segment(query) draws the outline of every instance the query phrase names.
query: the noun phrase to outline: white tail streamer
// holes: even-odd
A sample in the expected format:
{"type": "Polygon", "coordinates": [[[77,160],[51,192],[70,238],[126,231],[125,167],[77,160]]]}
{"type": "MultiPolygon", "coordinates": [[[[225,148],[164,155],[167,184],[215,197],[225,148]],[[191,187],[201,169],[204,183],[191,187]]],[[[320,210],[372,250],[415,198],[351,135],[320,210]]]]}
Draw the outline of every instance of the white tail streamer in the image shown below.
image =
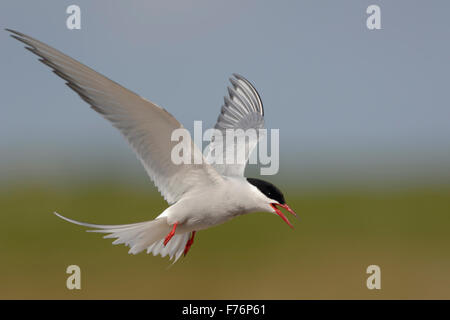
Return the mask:
{"type": "Polygon", "coordinates": [[[123,244],[130,247],[129,254],[136,254],[144,250],[148,253],[153,253],[154,257],[159,254],[163,257],[169,256],[171,261],[174,257],[174,263],[180,258],[184,251],[185,246],[189,238],[189,233],[179,234],[175,234],[166,246],[164,246],[164,240],[166,235],[170,232],[171,228],[167,223],[166,217],[159,217],[153,220],[138,223],[119,225],[100,225],[81,222],[67,218],[54,211],[54,214],[65,221],[86,227],[93,228],[95,230],[87,230],[87,232],[108,233],[103,238],[115,238],[112,244],[123,244]]]}

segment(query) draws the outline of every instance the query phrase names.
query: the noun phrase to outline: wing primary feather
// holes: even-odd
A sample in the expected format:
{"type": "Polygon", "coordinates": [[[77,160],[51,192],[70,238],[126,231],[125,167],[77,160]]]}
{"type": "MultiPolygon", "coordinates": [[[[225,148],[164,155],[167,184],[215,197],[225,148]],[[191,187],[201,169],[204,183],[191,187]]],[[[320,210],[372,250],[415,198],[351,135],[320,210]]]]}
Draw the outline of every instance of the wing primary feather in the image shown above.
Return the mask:
{"type": "MultiPolygon", "coordinates": [[[[253,129],[257,130],[264,127],[264,112],[260,96],[250,82],[243,77],[237,74],[233,74],[234,78],[230,78],[231,86],[227,87],[228,95],[224,97],[224,105],[222,106],[214,128],[221,130],[223,135],[228,129],[243,129],[241,130],[253,129]]],[[[250,139],[245,139],[245,145],[240,145],[240,139],[228,139],[224,138],[219,141],[212,139],[210,144],[206,150],[207,161],[212,159],[211,149],[221,147],[217,144],[225,142],[225,148],[237,148],[240,150],[245,150],[245,161],[224,165],[217,165],[211,162],[218,172],[226,176],[243,176],[245,170],[245,166],[252,151],[256,146],[261,135],[259,133],[254,137],[250,137],[250,139]]]]}
{"type": "Polygon", "coordinates": [[[247,90],[249,89],[246,88],[240,83],[234,79],[233,78],[229,78],[230,81],[234,87],[236,91],[239,89],[240,89],[245,97],[250,103],[253,107],[254,111],[258,112],[258,103],[256,100],[256,99],[252,93],[247,90]]]}
{"type": "Polygon", "coordinates": [[[236,73],[233,73],[233,76],[240,80],[244,81],[252,91],[254,96],[257,98],[258,102],[258,106],[260,110],[261,115],[264,116],[264,110],[262,101],[258,92],[254,86],[252,85],[250,81],[249,81],[244,77],[236,73]]]}
{"type": "Polygon", "coordinates": [[[234,108],[225,104],[225,105],[222,106],[222,108],[224,112],[229,112],[231,116],[232,115],[233,115],[237,122],[242,118],[243,118],[243,116],[239,111],[239,109],[234,108]]]}
{"type": "Polygon", "coordinates": [[[226,105],[230,105],[231,106],[241,114],[241,118],[247,117],[246,116],[247,114],[252,112],[253,111],[246,109],[248,108],[244,106],[244,110],[236,104],[233,100],[228,97],[225,96],[224,99],[226,105]],[[245,114],[244,112],[245,110],[245,114]]]}
{"type": "MultiPolygon", "coordinates": [[[[231,98],[235,97],[244,107],[250,111],[254,109],[249,102],[238,93],[237,93],[235,89],[231,87],[227,87],[230,97],[231,98]]],[[[254,111],[256,111],[255,109],[254,111]]]]}

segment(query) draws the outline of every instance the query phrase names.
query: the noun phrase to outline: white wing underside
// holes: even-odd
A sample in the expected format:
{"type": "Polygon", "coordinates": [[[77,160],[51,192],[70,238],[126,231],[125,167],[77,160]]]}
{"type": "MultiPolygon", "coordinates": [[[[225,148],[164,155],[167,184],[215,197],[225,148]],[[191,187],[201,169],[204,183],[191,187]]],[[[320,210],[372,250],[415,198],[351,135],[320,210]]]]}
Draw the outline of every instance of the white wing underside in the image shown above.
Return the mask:
{"type": "Polygon", "coordinates": [[[263,105],[258,93],[251,83],[243,77],[237,74],[233,74],[235,78],[229,78],[233,87],[228,87],[229,96],[224,97],[224,103],[214,129],[218,130],[219,135],[214,135],[212,140],[205,150],[204,154],[207,162],[211,164],[220,174],[227,176],[243,176],[248,159],[261,137],[260,129],[264,128],[264,114],[263,105]],[[227,137],[227,132],[235,134],[227,137]]]}
{"type": "MultiPolygon", "coordinates": [[[[26,49],[41,57],[40,61],[52,68],[54,73],[64,79],[69,87],[79,94],[82,99],[120,130],[130,144],[152,180],[162,195],[170,205],[175,202],[189,190],[193,190],[197,184],[215,183],[221,179],[220,175],[209,165],[204,160],[202,164],[184,164],[176,165],[171,160],[171,150],[178,141],[171,141],[172,131],[183,126],[175,118],[164,109],[132,92],[84,65],[53,48],[37,40],[16,31],[6,29],[13,34],[11,36],[27,45],[26,49]]],[[[191,157],[202,157],[201,151],[190,141],[192,150],[191,157]]]]}

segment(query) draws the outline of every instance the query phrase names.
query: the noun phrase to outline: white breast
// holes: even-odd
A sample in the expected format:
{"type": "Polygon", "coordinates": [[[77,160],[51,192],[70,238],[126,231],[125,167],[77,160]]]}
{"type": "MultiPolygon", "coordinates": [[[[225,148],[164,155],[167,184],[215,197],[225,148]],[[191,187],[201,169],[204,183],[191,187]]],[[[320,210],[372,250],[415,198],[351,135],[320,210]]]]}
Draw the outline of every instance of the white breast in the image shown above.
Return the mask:
{"type": "Polygon", "coordinates": [[[179,226],[178,232],[189,232],[195,230],[202,230],[225,222],[237,216],[258,210],[257,202],[255,200],[255,192],[251,185],[244,178],[228,177],[227,176],[223,184],[212,186],[207,186],[183,197],[176,203],[167,209],[163,214],[168,219],[168,223],[171,224],[178,222],[179,226]]]}

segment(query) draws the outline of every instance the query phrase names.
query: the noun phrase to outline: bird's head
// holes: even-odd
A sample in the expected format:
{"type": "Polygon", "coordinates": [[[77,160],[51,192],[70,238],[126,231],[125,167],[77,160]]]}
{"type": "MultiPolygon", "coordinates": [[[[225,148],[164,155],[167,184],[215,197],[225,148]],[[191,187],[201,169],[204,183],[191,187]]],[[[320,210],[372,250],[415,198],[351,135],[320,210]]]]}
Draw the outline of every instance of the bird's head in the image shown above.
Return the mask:
{"type": "Polygon", "coordinates": [[[284,196],[280,190],[276,186],[269,182],[263,180],[252,178],[247,178],[247,181],[251,184],[256,187],[260,194],[262,200],[261,208],[265,211],[270,212],[276,214],[282,218],[292,229],[293,227],[289,221],[279,208],[283,208],[285,209],[296,217],[298,216],[285,202],[284,196]]]}

